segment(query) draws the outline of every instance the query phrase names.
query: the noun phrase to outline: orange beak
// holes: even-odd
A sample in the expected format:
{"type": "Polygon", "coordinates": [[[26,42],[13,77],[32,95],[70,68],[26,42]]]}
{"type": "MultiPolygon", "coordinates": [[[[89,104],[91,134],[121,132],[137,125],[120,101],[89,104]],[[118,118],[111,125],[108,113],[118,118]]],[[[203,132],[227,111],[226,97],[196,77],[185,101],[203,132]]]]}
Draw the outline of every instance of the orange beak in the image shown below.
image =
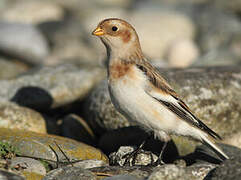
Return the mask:
{"type": "Polygon", "coordinates": [[[100,27],[97,27],[92,33],[92,35],[99,36],[105,35],[104,34],[103,28],[102,30],[100,27]]]}

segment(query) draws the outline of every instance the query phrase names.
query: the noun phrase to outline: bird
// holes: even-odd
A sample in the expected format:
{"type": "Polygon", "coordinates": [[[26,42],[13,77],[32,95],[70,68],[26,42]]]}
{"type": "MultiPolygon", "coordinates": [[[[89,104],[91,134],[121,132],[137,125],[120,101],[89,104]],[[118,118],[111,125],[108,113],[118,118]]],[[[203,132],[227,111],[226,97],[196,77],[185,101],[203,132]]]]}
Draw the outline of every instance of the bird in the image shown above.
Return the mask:
{"type": "Polygon", "coordinates": [[[125,117],[130,121],[135,123],[146,130],[154,133],[155,137],[159,139],[165,143],[156,163],[163,164],[162,158],[162,154],[166,146],[166,143],[171,140],[171,135],[184,136],[200,142],[206,145],[210,148],[223,160],[229,159],[229,158],[216,143],[221,137],[201,121],[191,110],[164,78],[160,75],[158,71],[145,57],[142,51],[137,33],[133,26],[126,21],[118,18],[108,18],[101,21],[91,34],[99,37],[103,44],[105,45],[107,54],[107,68],[108,88],[111,100],[115,108],[125,117]]]}

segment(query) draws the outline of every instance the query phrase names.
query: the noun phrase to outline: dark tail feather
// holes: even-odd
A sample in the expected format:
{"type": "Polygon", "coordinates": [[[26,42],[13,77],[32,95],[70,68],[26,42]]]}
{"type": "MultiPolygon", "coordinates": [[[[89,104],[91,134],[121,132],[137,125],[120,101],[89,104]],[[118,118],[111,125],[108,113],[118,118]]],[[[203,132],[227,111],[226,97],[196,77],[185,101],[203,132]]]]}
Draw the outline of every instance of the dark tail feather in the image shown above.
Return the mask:
{"type": "Polygon", "coordinates": [[[202,135],[202,140],[205,145],[206,145],[211,149],[223,160],[229,159],[229,158],[216,144],[208,137],[204,135],[203,137],[202,135]]]}

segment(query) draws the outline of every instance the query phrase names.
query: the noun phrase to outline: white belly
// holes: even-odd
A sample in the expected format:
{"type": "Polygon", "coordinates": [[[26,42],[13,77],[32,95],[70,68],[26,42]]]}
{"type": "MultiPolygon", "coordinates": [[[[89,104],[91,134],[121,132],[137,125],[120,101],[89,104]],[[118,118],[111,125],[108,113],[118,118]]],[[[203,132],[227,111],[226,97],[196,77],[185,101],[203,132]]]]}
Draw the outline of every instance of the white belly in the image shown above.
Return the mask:
{"type": "Polygon", "coordinates": [[[122,77],[122,78],[115,82],[109,81],[109,89],[112,102],[119,112],[123,114],[129,121],[133,121],[145,128],[145,129],[154,131],[158,136],[164,136],[159,134],[163,134],[162,130],[168,134],[172,132],[173,126],[177,126],[176,125],[177,116],[171,112],[159,102],[146,93],[144,89],[146,79],[141,80],[137,81],[133,81],[132,79],[126,77],[122,77]]]}

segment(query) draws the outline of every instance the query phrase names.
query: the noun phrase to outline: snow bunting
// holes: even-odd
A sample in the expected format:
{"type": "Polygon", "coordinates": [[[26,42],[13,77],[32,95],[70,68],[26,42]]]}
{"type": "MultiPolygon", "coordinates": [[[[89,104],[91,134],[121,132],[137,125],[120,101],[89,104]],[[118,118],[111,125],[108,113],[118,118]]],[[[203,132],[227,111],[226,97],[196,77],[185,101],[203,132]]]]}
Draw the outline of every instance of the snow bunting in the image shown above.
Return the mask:
{"type": "MultiPolygon", "coordinates": [[[[180,98],[177,94],[158,72],[145,58],[141,49],[138,36],[135,30],[130,24],[123,20],[115,18],[110,18],[100,22],[92,34],[99,37],[104,44],[107,50],[108,62],[108,86],[112,102],[117,110],[129,120],[135,122],[145,129],[153,131],[156,137],[165,142],[169,142],[171,134],[185,136],[201,142],[210,147],[223,160],[228,159],[228,157],[215,143],[215,139],[221,139],[220,136],[208,127],[199,119],[195,116],[189,108],[180,98]]],[[[161,154],[158,161],[161,162],[161,154]]]]}

